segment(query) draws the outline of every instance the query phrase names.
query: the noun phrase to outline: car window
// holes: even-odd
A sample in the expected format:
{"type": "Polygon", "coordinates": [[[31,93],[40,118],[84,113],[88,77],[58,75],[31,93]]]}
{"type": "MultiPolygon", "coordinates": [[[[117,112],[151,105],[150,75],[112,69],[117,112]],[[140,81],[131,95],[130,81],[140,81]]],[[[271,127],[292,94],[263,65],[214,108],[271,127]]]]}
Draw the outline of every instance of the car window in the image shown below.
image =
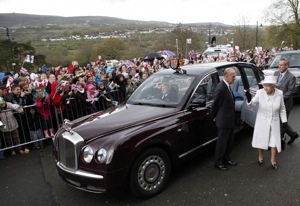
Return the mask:
{"type": "Polygon", "coordinates": [[[276,56],[272,62],[270,66],[272,68],[278,68],[279,62],[281,58],[284,58],[288,59],[289,63],[289,67],[300,67],[300,53],[280,53],[276,55],[276,56]]]}
{"type": "Polygon", "coordinates": [[[244,68],[245,73],[246,73],[249,85],[249,87],[255,89],[253,88],[258,89],[260,88],[258,88],[258,84],[254,71],[250,68],[244,68]]]}
{"type": "Polygon", "coordinates": [[[158,73],[149,77],[146,81],[141,84],[138,88],[131,96],[128,101],[128,103],[137,104],[142,104],[161,105],[165,106],[178,104],[186,94],[188,89],[189,89],[191,84],[195,78],[194,76],[190,76],[178,74],[165,75],[161,75],[158,73]]]}
{"type": "Polygon", "coordinates": [[[204,99],[207,101],[211,101],[212,100],[215,89],[219,81],[218,82],[218,77],[217,73],[207,75],[205,78],[203,78],[200,84],[195,91],[193,98],[204,99]]]}

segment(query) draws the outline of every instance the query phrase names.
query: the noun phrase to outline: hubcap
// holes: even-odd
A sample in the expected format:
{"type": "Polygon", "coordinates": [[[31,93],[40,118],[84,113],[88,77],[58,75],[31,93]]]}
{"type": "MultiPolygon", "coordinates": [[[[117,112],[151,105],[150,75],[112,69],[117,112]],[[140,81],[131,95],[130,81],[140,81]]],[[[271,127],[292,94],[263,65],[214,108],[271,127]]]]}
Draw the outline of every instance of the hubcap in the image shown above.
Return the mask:
{"type": "Polygon", "coordinates": [[[158,156],[153,155],[146,158],[141,164],[138,171],[138,182],[142,189],[149,191],[150,191],[158,187],[161,183],[165,176],[165,164],[162,158],[158,156]]]}

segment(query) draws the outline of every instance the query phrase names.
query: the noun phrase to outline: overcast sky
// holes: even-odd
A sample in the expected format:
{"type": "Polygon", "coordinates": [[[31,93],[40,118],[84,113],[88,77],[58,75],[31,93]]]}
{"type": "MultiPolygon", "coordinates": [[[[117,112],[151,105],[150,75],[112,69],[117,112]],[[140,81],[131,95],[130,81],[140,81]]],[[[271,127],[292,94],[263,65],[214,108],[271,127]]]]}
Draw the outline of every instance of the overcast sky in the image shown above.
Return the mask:
{"type": "Polygon", "coordinates": [[[68,17],[73,16],[103,16],[116,17],[126,19],[148,21],[154,20],[157,21],[164,21],[172,23],[218,22],[232,25],[236,24],[241,17],[245,17],[250,24],[254,25],[258,22],[259,24],[264,23],[264,10],[271,4],[271,0],[73,0],[0,0],[0,13],[20,13],[44,15],[51,15],[68,17]]]}

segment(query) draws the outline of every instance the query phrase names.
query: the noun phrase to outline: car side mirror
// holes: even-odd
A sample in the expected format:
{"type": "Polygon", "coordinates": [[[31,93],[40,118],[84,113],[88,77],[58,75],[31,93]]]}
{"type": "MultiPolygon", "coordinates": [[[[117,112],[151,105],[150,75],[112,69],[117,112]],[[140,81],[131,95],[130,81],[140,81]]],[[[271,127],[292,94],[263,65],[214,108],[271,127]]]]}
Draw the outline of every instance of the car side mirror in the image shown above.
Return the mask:
{"type": "Polygon", "coordinates": [[[194,98],[191,103],[190,106],[191,107],[205,107],[206,105],[206,100],[201,98],[202,99],[198,98],[194,98]]]}
{"type": "Polygon", "coordinates": [[[270,65],[271,64],[266,64],[265,66],[264,64],[264,69],[268,69],[270,65]]]}

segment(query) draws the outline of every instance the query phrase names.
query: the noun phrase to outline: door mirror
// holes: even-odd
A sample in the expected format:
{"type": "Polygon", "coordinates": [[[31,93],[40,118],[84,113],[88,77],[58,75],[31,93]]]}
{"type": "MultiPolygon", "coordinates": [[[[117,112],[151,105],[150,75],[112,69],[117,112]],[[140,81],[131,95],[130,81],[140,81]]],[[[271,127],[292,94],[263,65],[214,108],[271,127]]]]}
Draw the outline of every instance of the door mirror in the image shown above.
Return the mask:
{"type": "Polygon", "coordinates": [[[206,101],[204,97],[204,99],[202,98],[194,98],[191,103],[189,107],[205,107],[206,105],[206,101]]]}

